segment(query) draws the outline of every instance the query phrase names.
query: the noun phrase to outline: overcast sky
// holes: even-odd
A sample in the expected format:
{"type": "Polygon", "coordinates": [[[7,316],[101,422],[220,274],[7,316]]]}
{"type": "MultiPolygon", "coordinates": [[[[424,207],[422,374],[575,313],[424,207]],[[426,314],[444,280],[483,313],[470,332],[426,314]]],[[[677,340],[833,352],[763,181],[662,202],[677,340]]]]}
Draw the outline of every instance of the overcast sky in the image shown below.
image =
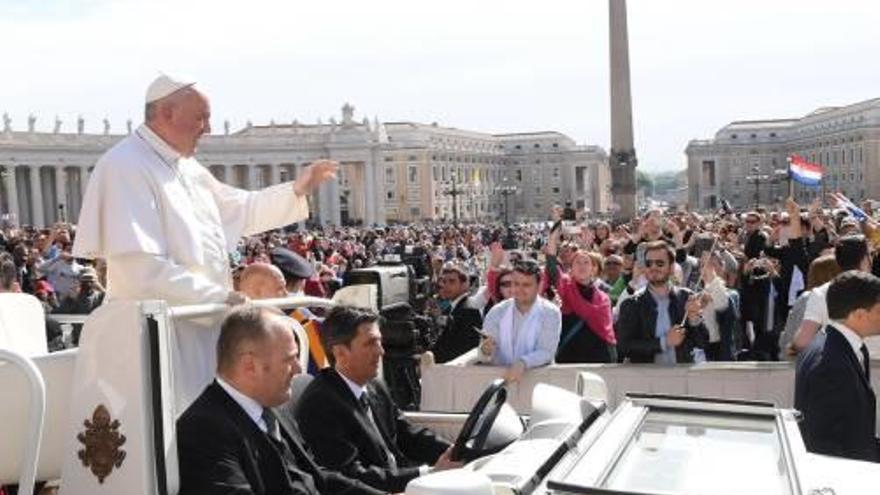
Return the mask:
{"type": "MultiPolygon", "coordinates": [[[[193,76],[212,99],[215,133],[228,118],[235,129],[251,119],[254,123],[329,120],[347,100],[356,107],[356,115],[389,121],[410,120],[489,132],[562,131],[580,143],[609,146],[608,34],[607,0],[447,0],[440,2],[392,0],[279,1],[91,0],[0,1],[0,64],[0,112],[9,111],[16,129],[24,129],[29,112],[38,115],[37,128],[49,132],[57,114],[70,132],[78,114],[85,116],[89,132],[101,132],[101,119],[108,116],[116,132],[123,131],[125,119],[139,120],[145,87],[161,71],[193,76]]],[[[636,149],[642,168],[653,171],[685,167],[684,149],[689,139],[711,137],[719,127],[733,120],[803,116],[818,107],[851,103],[880,96],[880,2],[873,0],[668,0],[630,0],[628,4],[636,149]]]]}

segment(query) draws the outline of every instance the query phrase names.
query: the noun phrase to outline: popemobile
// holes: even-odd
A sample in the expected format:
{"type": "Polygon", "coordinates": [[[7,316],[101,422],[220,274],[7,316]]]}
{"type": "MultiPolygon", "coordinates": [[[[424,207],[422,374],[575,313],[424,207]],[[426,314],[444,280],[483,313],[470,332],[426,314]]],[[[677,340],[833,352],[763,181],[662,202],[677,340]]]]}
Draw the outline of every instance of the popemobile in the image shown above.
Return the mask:
{"type": "MultiPolygon", "coordinates": [[[[422,362],[420,411],[407,412],[410,419],[456,439],[455,456],[468,462],[460,469],[429,474],[411,481],[405,492],[412,495],[473,494],[701,494],[836,495],[873,493],[880,484],[880,467],[874,464],[806,453],[798,428],[799,413],[791,408],[793,368],[785,363],[740,363],[667,367],[610,365],[554,365],[530,371],[519,384],[509,385],[498,379],[501,369],[475,365],[475,350],[445,365],[422,362]]],[[[0,411],[0,484],[19,484],[19,493],[31,493],[35,480],[58,486],[64,495],[174,495],[179,489],[174,421],[214,375],[213,348],[190,348],[215,339],[226,305],[170,307],[161,301],[110,301],[87,318],[79,348],[48,354],[43,339],[44,316],[38,301],[24,294],[0,294],[0,386],[6,399],[0,411]]],[[[406,267],[376,267],[336,293],[333,300],[303,297],[255,302],[285,309],[349,304],[381,311],[405,298],[406,267]]],[[[293,380],[293,401],[309,377],[303,375],[293,380]]],[[[301,362],[308,360],[308,346],[300,345],[301,362]]]]}

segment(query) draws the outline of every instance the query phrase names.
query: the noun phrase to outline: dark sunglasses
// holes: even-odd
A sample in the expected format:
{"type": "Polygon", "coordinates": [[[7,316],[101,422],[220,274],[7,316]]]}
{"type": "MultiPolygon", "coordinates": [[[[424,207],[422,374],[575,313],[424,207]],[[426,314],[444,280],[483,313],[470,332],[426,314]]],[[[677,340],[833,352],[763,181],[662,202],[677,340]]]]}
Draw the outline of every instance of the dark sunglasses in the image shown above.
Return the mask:
{"type": "Polygon", "coordinates": [[[656,267],[661,268],[667,266],[668,262],[667,260],[653,259],[646,259],[645,262],[646,267],[658,266],[656,267]]]}

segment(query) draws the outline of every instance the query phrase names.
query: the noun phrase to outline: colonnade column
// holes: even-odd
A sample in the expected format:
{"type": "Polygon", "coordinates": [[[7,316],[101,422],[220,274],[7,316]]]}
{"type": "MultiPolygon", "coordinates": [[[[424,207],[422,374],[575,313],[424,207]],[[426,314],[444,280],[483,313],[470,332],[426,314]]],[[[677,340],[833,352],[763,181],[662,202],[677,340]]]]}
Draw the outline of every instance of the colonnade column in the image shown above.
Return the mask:
{"type": "Polygon", "coordinates": [[[363,172],[364,182],[364,199],[365,203],[364,222],[365,226],[370,226],[376,223],[377,200],[376,196],[375,177],[374,169],[375,165],[371,159],[364,162],[364,168],[363,172]]]}
{"type": "Polygon", "coordinates": [[[17,166],[11,165],[6,167],[6,173],[7,175],[5,185],[7,189],[8,211],[16,223],[20,223],[21,219],[20,217],[17,188],[16,167],[17,166]]]}
{"type": "MultiPolygon", "coordinates": [[[[80,180],[81,194],[81,198],[84,199],[86,194],[88,184],[90,176],[89,166],[82,166],[80,169],[80,180]]],[[[82,200],[80,205],[82,207],[82,200]]]]}
{"type": "Polygon", "coordinates": [[[61,214],[64,211],[65,220],[67,220],[69,216],[69,205],[66,196],[66,184],[67,174],[64,166],[55,166],[55,184],[56,206],[58,210],[55,217],[58,221],[62,221],[61,214]]]}
{"type": "Polygon", "coordinates": [[[34,227],[43,227],[45,224],[45,218],[43,206],[43,200],[39,166],[30,166],[31,192],[31,199],[33,207],[33,217],[32,222],[34,227]]]}

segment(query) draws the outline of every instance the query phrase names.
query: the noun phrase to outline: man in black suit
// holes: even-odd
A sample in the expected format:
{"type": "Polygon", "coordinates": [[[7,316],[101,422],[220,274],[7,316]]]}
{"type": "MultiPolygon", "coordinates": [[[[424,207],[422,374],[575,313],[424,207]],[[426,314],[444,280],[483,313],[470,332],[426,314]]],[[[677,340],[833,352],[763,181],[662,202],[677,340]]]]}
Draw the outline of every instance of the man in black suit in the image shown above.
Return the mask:
{"type": "Polygon", "coordinates": [[[319,466],[303,442],[296,424],[285,420],[280,421],[271,408],[281,405],[290,398],[290,380],[300,371],[297,346],[287,319],[276,309],[241,306],[230,311],[223,322],[217,346],[218,366],[217,377],[182,415],[177,424],[181,495],[204,494],[378,495],[383,492],[319,466]]]}
{"type": "Polygon", "coordinates": [[[875,436],[876,414],[875,395],[870,383],[870,357],[863,341],[865,337],[880,334],[880,278],[860,271],[846,271],[833,280],[827,291],[827,302],[830,324],[826,327],[824,338],[820,335],[809,346],[797,366],[795,390],[795,407],[804,414],[800,428],[807,451],[880,463],[880,444],[875,436]]]}
{"type": "Polygon", "coordinates": [[[417,427],[408,422],[394,403],[388,389],[376,378],[384,351],[377,322],[378,316],[371,312],[345,307],[332,308],[324,322],[321,335],[331,366],[322,370],[303,392],[296,405],[296,418],[307,441],[321,464],[364,482],[378,489],[397,492],[403,490],[409,481],[433,469],[444,469],[461,465],[449,460],[450,444],[426,429],[417,427]]]}
{"type": "Polygon", "coordinates": [[[439,338],[431,349],[437,363],[445,363],[465,353],[478,346],[480,341],[480,335],[474,330],[482,328],[482,315],[480,309],[473,307],[469,300],[469,278],[467,272],[462,267],[452,264],[447,264],[441,271],[439,280],[438,295],[442,304],[441,313],[437,318],[437,323],[441,330],[439,338]]]}
{"type": "Polygon", "coordinates": [[[655,241],[647,244],[645,250],[645,272],[648,282],[648,286],[622,302],[616,326],[619,349],[623,358],[635,363],[653,363],[664,364],[693,363],[695,349],[703,350],[708,340],[708,333],[702,321],[700,300],[689,289],[674,286],[671,281],[675,253],[672,247],[664,241],[655,241]]]}

